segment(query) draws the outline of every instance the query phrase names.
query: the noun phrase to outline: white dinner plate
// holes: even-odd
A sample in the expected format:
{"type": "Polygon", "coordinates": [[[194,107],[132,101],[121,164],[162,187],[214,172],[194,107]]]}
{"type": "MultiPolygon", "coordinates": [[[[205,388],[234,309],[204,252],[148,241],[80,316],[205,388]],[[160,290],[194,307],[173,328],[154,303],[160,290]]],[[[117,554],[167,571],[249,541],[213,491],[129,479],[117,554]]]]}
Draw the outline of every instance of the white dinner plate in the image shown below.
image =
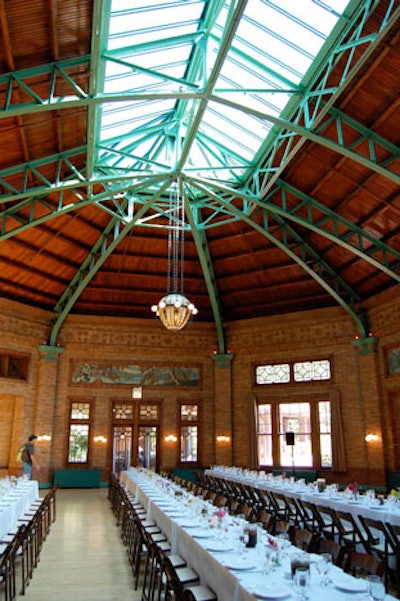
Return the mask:
{"type": "Polygon", "coordinates": [[[199,529],[197,530],[192,530],[191,535],[194,538],[204,539],[213,537],[214,535],[213,533],[203,529],[199,529]]]}
{"type": "Polygon", "coordinates": [[[181,527],[187,529],[198,528],[198,523],[192,522],[194,521],[184,520],[176,520],[176,524],[181,527]]]}
{"type": "Polygon", "coordinates": [[[340,577],[335,578],[333,583],[336,588],[343,591],[350,592],[366,592],[367,588],[366,582],[361,579],[354,578],[350,577],[340,577]]]}
{"type": "Polygon", "coordinates": [[[225,542],[221,541],[214,541],[207,543],[206,548],[206,549],[212,552],[229,552],[233,550],[233,547],[229,544],[225,542]]]}
{"type": "Polygon", "coordinates": [[[235,556],[230,559],[223,560],[223,564],[229,569],[234,570],[248,570],[252,569],[256,567],[255,562],[248,559],[235,556]]]}
{"type": "Polygon", "coordinates": [[[258,585],[258,587],[252,590],[253,595],[260,599],[282,599],[291,596],[292,591],[289,587],[283,586],[266,586],[258,585]]]}

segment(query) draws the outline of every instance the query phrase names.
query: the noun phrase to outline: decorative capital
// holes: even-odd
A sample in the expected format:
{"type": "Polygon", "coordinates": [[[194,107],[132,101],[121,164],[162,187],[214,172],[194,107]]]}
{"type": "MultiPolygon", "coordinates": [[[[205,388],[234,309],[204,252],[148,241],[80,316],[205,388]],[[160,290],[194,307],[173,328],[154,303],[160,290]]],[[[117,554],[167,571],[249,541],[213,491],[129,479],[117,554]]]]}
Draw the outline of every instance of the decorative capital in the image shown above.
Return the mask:
{"type": "Polygon", "coordinates": [[[41,358],[46,360],[53,361],[58,361],[60,354],[64,351],[63,347],[48,345],[42,344],[44,345],[39,345],[39,351],[41,355],[41,358]]]}
{"type": "Polygon", "coordinates": [[[352,341],[352,345],[357,348],[359,355],[366,355],[376,353],[377,349],[378,342],[378,338],[371,336],[363,338],[357,338],[352,341]]]}
{"type": "Polygon", "coordinates": [[[229,367],[230,364],[234,357],[234,353],[215,353],[211,355],[211,357],[216,363],[218,368],[225,368],[229,367]]]}

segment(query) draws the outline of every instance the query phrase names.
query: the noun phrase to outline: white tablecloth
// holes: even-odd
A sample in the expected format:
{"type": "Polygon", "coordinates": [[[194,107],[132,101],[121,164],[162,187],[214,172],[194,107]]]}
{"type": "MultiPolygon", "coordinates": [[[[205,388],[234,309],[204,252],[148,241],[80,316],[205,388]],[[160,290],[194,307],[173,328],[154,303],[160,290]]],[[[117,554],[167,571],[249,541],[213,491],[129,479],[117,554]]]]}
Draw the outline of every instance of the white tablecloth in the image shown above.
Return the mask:
{"type": "MultiPolygon", "coordinates": [[[[224,517],[222,528],[205,528],[197,511],[193,511],[196,504],[202,502],[198,499],[188,497],[185,502],[179,497],[174,497],[168,489],[169,484],[154,475],[149,476],[133,469],[121,474],[121,481],[147,509],[147,518],[153,520],[170,540],[173,551],[178,552],[199,575],[202,583],[208,585],[216,594],[219,601],[252,601],[259,598],[280,599],[291,596],[294,592],[290,574],[290,557],[299,551],[292,546],[281,556],[280,565],[265,571],[265,545],[259,544],[253,549],[246,549],[243,555],[239,555],[233,526],[227,525],[233,521],[230,516],[224,517]],[[208,548],[222,545],[222,550],[218,551],[207,550],[208,548]],[[194,528],[202,534],[206,533],[208,538],[196,535],[194,528]],[[248,566],[249,569],[230,569],[229,566],[243,567],[248,566]]],[[[311,584],[308,595],[309,601],[320,601],[322,594],[325,601],[348,601],[349,593],[354,592],[353,588],[365,585],[333,566],[331,577],[333,581],[327,586],[322,587],[314,564],[311,565],[311,584]],[[341,582],[342,588],[337,588],[341,582]]],[[[311,556],[312,563],[318,561],[318,556],[311,556]]]]}
{"type": "Polygon", "coordinates": [[[379,521],[388,522],[394,525],[400,525],[400,504],[391,504],[386,501],[383,505],[376,504],[372,504],[365,495],[362,495],[355,501],[347,499],[344,492],[333,494],[328,491],[321,493],[314,491],[310,491],[309,487],[290,482],[290,480],[285,481],[273,480],[267,480],[257,477],[241,477],[237,475],[226,473],[222,470],[215,469],[213,470],[207,470],[205,473],[215,477],[223,478],[252,486],[261,490],[268,490],[274,492],[281,493],[289,497],[300,498],[318,505],[328,506],[334,509],[351,513],[356,520],[359,514],[379,521]]]}
{"type": "Polygon", "coordinates": [[[18,479],[16,484],[10,484],[7,488],[4,486],[0,488],[3,493],[0,497],[0,540],[9,532],[15,528],[17,521],[29,508],[32,504],[39,496],[39,489],[38,482],[32,480],[18,479]]]}

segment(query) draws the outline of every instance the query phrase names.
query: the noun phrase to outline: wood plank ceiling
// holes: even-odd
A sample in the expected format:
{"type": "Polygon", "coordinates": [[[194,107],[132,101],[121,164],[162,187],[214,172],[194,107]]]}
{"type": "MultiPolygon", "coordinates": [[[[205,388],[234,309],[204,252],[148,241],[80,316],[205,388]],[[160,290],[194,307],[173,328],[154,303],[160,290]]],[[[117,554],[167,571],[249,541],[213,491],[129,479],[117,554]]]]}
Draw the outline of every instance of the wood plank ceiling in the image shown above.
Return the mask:
{"type": "MultiPolygon", "coordinates": [[[[200,236],[187,229],[185,249],[185,293],[200,309],[196,320],[225,322],[342,304],[355,318],[355,330],[367,335],[369,323],[363,312],[363,301],[398,283],[400,276],[400,15],[399,2],[358,2],[368,8],[359,41],[349,53],[338,54],[324,84],[319,118],[307,124],[306,113],[297,112],[284,134],[291,133],[290,147],[283,142],[264,157],[264,172],[258,167],[256,184],[238,192],[237,198],[211,183],[207,189],[213,202],[206,202],[203,190],[196,219],[199,225],[213,219],[213,227],[201,229],[200,236]],[[225,219],[221,208],[229,205],[231,219],[225,219]],[[334,88],[338,93],[328,95],[325,90],[334,88]],[[199,246],[206,249],[199,258],[199,246]]],[[[95,170],[91,183],[85,178],[93,121],[91,68],[96,41],[91,24],[99,22],[106,3],[87,0],[12,0],[0,0],[0,296],[55,312],[124,316],[155,319],[149,308],[166,292],[167,230],[161,227],[131,227],[102,261],[100,240],[111,249],[115,233],[106,229],[122,209],[117,196],[95,170]]],[[[133,202],[133,212],[142,206],[133,202]]],[[[141,203],[149,197],[143,192],[141,203]]]]}

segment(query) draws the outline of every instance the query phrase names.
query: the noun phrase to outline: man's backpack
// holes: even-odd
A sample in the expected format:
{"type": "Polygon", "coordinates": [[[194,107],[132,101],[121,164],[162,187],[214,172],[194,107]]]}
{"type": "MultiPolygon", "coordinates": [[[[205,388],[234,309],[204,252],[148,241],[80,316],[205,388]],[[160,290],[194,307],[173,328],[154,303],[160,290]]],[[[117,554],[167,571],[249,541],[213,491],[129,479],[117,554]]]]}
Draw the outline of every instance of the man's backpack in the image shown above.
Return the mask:
{"type": "Polygon", "coordinates": [[[29,460],[29,453],[26,447],[26,445],[23,445],[19,450],[17,454],[17,462],[22,463],[28,462],[29,460]]]}

